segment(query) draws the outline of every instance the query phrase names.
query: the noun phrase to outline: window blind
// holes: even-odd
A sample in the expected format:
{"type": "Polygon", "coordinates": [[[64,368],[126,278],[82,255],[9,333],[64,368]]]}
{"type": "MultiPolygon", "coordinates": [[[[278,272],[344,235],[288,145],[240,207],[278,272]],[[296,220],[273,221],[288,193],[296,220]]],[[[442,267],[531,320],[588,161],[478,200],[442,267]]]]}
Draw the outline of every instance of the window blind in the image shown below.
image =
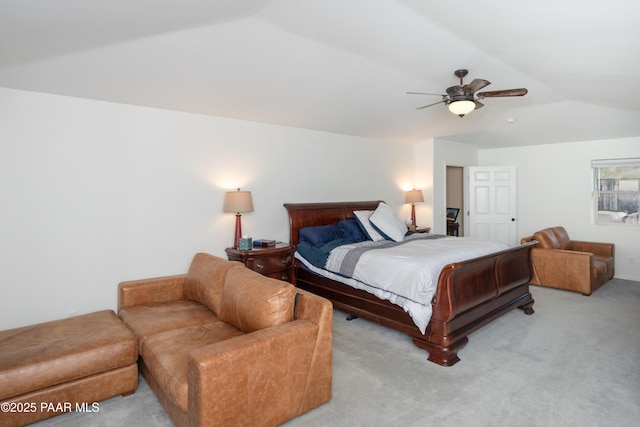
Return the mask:
{"type": "Polygon", "coordinates": [[[621,159],[612,159],[592,160],[592,168],[611,167],[617,167],[640,166],[640,158],[623,158],[621,159]]]}

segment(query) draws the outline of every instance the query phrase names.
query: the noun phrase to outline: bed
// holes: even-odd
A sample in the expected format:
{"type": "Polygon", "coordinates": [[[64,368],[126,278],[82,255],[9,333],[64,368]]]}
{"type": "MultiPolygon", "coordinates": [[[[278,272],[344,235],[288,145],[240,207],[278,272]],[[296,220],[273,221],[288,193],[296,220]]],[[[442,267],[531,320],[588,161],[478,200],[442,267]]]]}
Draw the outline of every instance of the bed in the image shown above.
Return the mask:
{"type": "MultiPolygon", "coordinates": [[[[437,285],[432,300],[423,304],[430,305],[430,320],[423,333],[404,308],[361,289],[354,288],[314,272],[297,257],[294,264],[296,286],[329,299],[336,308],[354,317],[360,317],[408,334],[415,345],[429,352],[428,360],[441,366],[451,366],[459,361],[458,351],[468,343],[468,335],[479,328],[513,309],[520,308],[526,315],[534,314],[534,301],[529,291],[529,285],[532,275],[530,256],[534,242],[473,258],[445,265],[437,278],[437,285]]],[[[290,243],[296,248],[300,242],[299,237],[302,228],[338,224],[341,220],[354,219],[354,211],[375,211],[382,201],[358,201],[353,202],[303,203],[288,203],[284,205],[288,212],[290,223],[290,243]]]]}

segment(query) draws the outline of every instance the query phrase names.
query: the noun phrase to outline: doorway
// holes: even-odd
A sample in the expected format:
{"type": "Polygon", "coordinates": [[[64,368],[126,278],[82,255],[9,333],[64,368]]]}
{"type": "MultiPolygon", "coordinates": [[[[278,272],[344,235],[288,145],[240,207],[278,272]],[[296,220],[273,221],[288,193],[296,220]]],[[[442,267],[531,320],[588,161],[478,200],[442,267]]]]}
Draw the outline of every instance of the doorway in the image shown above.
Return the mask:
{"type": "Polygon", "coordinates": [[[472,166],[465,169],[465,174],[468,178],[466,191],[468,195],[467,202],[468,214],[465,218],[467,236],[503,242],[513,247],[517,244],[516,201],[516,168],[512,166],[472,166]]]}
{"type": "Polygon", "coordinates": [[[450,235],[464,236],[464,220],[465,216],[464,201],[464,167],[459,167],[446,165],[446,193],[445,200],[447,212],[451,209],[457,209],[457,216],[451,218],[447,214],[447,234],[450,235]]]}

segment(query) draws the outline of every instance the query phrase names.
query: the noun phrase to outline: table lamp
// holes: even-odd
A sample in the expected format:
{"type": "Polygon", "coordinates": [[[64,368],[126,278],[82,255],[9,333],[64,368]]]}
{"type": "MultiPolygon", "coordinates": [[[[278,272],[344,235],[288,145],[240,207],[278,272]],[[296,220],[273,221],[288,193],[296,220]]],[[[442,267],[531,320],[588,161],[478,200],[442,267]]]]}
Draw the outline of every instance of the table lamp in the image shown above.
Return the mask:
{"type": "Polygon", "coordinates": [[[424,201],[422,191],[414,189],[406,192],[405,197],[405,203],[411,203],[411,225],[415,230],[416,226],[415,203],[423,203],[424,201]]]}
{"type": "Polygon", "coordinates": [[[223,212],[228,213],[236,213],[236,220],[234,242],[234,248],[239,248],[239,240],[242,235],[241,224],[241,213],[246,212],[253,212],[253,207],[251,193],[250,191],[241,191],[239,187],[237,191],[227,192],[225,195],[223,207],[223,212]]]}

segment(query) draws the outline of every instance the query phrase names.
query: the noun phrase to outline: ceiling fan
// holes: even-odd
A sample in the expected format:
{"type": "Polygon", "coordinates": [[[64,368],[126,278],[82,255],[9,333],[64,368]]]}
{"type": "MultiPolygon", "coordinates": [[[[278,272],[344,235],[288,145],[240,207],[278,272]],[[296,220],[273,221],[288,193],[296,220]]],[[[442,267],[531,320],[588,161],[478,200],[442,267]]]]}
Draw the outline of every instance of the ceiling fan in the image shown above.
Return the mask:
{"type": "Polygon", "coordinates": [[[526,88],[510,89],[504,90],[479,92],[476,95],[475,92],[491,84],[489,81],[482,79],[475,79],[469,84],[463,84],[463,78],[468,74],[468,70],[464,69],[458,69],[454,73],[460,80],[460,84],[446,89],[446,94],[437,94],[417,92],[407,92],[407,94],[428,95],[441,96],[442,100],[438,102],[419,107],[416,109],[423,109],[435,105],[443,103],[448,106],[449,110],[453,113],[461,117],[485,105],[478,100],[493,97],[503,97],[524,96],[528,92],[526,88]]]}

